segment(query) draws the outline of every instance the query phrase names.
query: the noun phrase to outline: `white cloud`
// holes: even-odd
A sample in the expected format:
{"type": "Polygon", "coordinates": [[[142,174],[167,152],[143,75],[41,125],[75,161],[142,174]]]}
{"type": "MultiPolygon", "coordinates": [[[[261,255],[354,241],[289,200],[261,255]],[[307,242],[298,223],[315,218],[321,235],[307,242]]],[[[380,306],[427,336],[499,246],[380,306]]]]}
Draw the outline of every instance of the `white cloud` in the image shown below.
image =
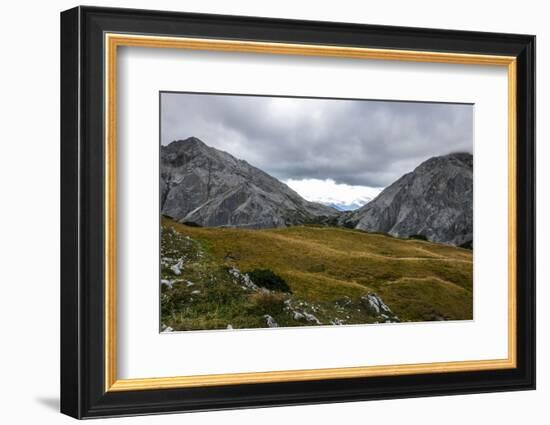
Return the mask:
{"type": "Polygon", "coordinates": [[[321,203],[327,205],[332,205],[341,209],[346,210],[357,209],[376,197],[380,193],[383,188],[356,185],[340,184],[331,179],[290,179],[283,181],[285,183],[304,198],[309,201],[321,203]]]}

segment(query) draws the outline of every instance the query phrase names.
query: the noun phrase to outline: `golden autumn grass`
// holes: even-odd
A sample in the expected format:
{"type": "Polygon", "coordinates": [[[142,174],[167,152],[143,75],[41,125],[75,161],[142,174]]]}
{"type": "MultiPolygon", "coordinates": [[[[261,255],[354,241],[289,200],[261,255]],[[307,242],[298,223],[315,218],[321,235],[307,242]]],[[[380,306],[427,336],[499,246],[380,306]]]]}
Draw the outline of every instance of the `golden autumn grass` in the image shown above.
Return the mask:
{"type": "MultiPolygon", "coordinates": [[[[305,226],[262,230],[192,227],[163,218],[163,227],[169,227],[199,243],[208,258],[189,268],[192,279],[199,280],[206,273],[196,271],[203,267],[211,271],[218,267],[235,267],[240,270],[269,269],[284,279],[291,288],[293,299],[324,306],[325,315],[346,314],[346,323],[368,323],[374,319],[362,313],[357,300],[369,292],[376,292],[402,321],[451,320],[472,319],[472,251],[460,248],[418,240],[408,240],[339,227],[305,226]],[[353,311],[332,311],[330,306],[344,299],[351,299],[353,311]]],[[[210,324],[199,317],[189,317],[165,309],[164,322],[178,329],[197,329],[201,326],[226,327],[227,316],[234,322],[238,317],[238,312],[231,310],[229,316],[222,314],[210,324]]],[[[288,325],[299,325],[278,315],[279,320],[288,325]]],[[[242,327],[256,327],[250,321],[244,320],[242,327]]],[[[198,316],[198,311],[187,308],[187,314],[198,316]]],[[[231,308],[238,309],[242,299],[231,308]]],[[[256,309],[254,314],[262,316],[262,312],[256,309]]]]}

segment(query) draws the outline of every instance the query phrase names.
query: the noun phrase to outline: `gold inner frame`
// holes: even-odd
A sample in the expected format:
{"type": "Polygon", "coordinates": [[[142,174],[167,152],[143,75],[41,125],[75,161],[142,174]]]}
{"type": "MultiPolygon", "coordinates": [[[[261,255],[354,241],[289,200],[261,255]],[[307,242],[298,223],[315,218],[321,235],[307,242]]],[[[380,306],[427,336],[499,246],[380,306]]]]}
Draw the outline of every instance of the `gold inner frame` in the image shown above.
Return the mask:
{"type": "Polygon", "coordinates": [[[104,41],[105,51],[105,212],[105,331],[105,391],[119,391],[244,384],[380,376],[491,370],[515,368],[517,364],[516,351],[516,255],[517,251],[516,216],[516,58],[512,56],[503,56],[348,47],[208,39],[168,37],[106,33],[104,41]],[[117,63],[117,48],[120,46],[239,52],[384,60],[502,66],[507,68],[508,76],[508,357],[503,359],[425,363],[280,371],[257,372],[130,379],[118,379],[116,371],[117,354],[116,295],[116,198],[116,183],[117,63]]]}

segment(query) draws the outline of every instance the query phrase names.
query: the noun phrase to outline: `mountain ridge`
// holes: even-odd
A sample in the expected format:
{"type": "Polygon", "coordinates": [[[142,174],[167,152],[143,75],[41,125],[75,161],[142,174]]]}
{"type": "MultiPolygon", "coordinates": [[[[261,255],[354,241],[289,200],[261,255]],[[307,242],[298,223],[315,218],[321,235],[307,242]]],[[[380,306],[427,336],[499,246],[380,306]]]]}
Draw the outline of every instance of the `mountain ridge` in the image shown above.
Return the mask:
{"type": "Polygon", "coordinates": [[[185,138],[161,147],[161,177],[160,185],[162,214],[178,221],[213,227],[277,228],[310,223],[338,225],[370,232],[380,232],[399,237],[423,237],[430,241],[458,245],[471,243],[473,236],[473,156],[468,153],[454,153],[430,158],[420,164],[412,171],[402,176],[362,207],[351,211],[342,211],[338,205],[329,206],[306,200],[286,184],[248,163],[225,152],[209,146],[196,137],[185,138]]]}
{"type": "Polygon", "coordinates": [[[405,174],[385,189],[373,200],[361,208],[340,218],[338,223],[361,230],[387,233],[399,237],[421,236],[431,241],[459,245],[471,243],[473,236],[473,156],[468,153],[453,153],[446,155],[429,158],[410,172],[405,174]]]}
{"type": "Polygon", "coordinates": [[[228,153],[208,146],[195,136],[185,139],[175,141],[166,146],[161,146],[161,210],[163,214],[182,222],[187,221],[206,226],[224,226],[257,228],[280,227],[305,223],[337,214],[336,210],[323,205],[307,201],[285,184],[245,161],[236,158],[228,153]]]}

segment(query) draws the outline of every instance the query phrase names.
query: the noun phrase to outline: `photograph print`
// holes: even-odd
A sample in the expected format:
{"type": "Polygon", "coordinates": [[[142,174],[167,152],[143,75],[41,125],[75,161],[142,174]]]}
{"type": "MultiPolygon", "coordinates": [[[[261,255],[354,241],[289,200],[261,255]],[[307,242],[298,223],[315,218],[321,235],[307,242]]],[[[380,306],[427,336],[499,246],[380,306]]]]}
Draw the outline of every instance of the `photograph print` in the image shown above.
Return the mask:
{"type": "Polygon", "coordinates": [[[160,332],[357,325],[414,322],[473,320],[473,104],[469,104],[175,92],[160,92],[160,332]]]}

